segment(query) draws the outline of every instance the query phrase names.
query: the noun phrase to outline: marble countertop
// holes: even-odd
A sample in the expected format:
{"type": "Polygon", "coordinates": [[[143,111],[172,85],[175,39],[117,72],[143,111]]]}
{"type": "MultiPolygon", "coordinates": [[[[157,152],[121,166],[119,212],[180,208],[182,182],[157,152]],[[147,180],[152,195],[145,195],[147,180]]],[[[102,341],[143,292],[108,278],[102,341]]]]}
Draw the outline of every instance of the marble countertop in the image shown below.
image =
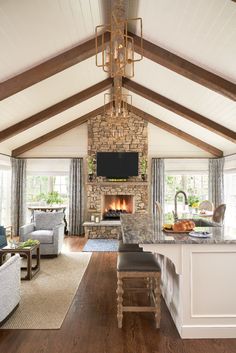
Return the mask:
{"type": "Polygon", "coordinates": [[[189,236],[187,233],[167,233],[162,230],[162,225],[155,219],[151,215],[147,214],[139,214],[135,214],[121,215],[121,226],[123,241],[125,243],[152,244],[232,244],[236,244],[236,228],[228,227],[209,227],[195,228],[196,231],[201,230],[207,231],[211,233],[209,238],[197,238],[189,236]]]}

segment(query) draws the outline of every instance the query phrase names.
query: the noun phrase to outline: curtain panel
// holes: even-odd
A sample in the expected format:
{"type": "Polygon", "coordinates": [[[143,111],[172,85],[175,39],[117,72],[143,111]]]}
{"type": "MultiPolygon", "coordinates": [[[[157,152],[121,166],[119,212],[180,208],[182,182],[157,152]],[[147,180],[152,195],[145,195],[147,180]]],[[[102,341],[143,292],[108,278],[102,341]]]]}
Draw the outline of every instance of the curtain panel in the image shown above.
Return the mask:
{"type": "Polygon", "coordinates": [[[70,163],[69,192],[69,235],[81,235],[83,232],[83,226],[82,228],[83,220],[83,158],[73,158],[70,163]]]}
{"type": "Polygon", "coordinates": [[[213,203],[215,208],[224,202],[224,158],[219,158],[217,159],[209,159],[209,200],[213,203]]]}
{"type": "Polygon", "coordinates": [[[151,197],[152,205],[152,211],[154,215],[156,213],[156,209],[155,202],[159,202],[163,210],[164,210],[164,204],[165,194],[164,196],[165,190],[165,172],[164,159],[158,158],[153,158],[152,160],[151,167],[152,187],[152,193],[151,197]]]}
{"type": "Polygon", "coordinates": [[[19,228],[25,224],[26,218],[26,167],[27,163],[26,159],[19,159],[11,158],[12,169],[11,188],[11,221],[12,225],[13,235],[19,235],[19,228]]]}

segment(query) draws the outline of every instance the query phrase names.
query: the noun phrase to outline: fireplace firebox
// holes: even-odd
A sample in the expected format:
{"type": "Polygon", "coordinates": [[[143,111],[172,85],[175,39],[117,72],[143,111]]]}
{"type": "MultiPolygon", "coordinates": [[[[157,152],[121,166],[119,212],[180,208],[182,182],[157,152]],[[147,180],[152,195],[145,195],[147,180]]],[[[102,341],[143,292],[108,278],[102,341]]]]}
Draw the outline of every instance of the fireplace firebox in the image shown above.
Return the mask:
{"type": "Polygon", "coordinates": [[[133,199],[133,195],[104,195],[103,204],[103,209],[102,216],[104,220],[119,220],[121,214],[133,213],[134,211],[133,199]]]}

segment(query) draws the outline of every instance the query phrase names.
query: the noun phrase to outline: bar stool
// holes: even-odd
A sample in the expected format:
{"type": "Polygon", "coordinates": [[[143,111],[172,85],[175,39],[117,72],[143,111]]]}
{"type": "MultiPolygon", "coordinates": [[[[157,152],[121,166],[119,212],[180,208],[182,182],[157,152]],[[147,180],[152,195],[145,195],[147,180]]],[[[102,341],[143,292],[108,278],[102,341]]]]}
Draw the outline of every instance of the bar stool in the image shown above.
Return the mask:
{"type": "Polygon", "coordinates": [[[143,250],[144,249],[140,248],[138,244],[127,244],[122,242],[124,241],[120,240],[119,243],[118,252],[142,252],[143,250]]]}
{"type": "Polygon", "coordinates": [[[118,328],[122,328],[123,312],[155,312],[155,318],[156,328],[160,327],[161,308],[160,307],[160,286],[161,270],[157,261],[154,255],[150,253],[140,252],[124,252],[118,254],[117,267],[117,312],[118,328]],[[147,292],[150,299],[150,306],[129,306],[123,305],[123,298],[124,290],[130,290],[138,292],[147,292]],[[124,288],[123,283],[127,280],[131,279],[144,279],[147,283],[147,287],[137,288],[124,288]]]}

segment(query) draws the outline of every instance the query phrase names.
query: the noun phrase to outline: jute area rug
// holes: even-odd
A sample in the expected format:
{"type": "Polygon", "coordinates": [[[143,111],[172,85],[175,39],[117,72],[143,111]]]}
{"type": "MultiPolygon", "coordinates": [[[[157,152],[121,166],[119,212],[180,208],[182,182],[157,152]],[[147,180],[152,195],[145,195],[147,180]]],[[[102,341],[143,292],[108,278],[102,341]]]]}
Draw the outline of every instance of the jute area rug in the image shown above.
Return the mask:
{"type": "Polygon", "coordinates": [[[30,281],[21,281],[21,299],[20,304],[15,312],[0,329],[58,329],[60,328],[67,313],[89,262],[92,253],[83,253],[69,252],[61,254],[56,258],[41,259],[41,268],[39,273],[30,281]]]}

